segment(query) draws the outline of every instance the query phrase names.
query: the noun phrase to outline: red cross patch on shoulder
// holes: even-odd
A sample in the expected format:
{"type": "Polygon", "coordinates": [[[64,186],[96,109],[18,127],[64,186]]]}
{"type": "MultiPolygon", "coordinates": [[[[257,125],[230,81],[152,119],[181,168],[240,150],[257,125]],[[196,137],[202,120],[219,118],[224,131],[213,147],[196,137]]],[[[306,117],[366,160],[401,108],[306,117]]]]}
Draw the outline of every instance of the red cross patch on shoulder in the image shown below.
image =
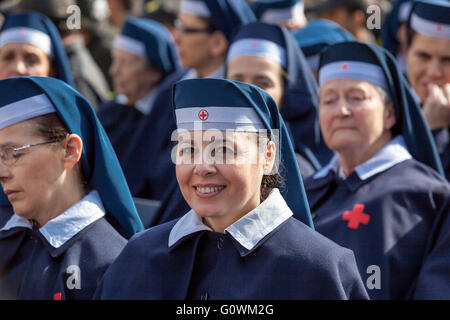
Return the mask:
{"type": "Polygon", "coordinates": [[[345,211],[342,217],[342,220],[347,221],[348,221],[347,227],[354,230],[358,228],[360,223],[366,225],[368,224],[370,220],[370,216],[367,214],[363,212],[364,208],[364,204],[355,204],[352,211],[345,211]]]}

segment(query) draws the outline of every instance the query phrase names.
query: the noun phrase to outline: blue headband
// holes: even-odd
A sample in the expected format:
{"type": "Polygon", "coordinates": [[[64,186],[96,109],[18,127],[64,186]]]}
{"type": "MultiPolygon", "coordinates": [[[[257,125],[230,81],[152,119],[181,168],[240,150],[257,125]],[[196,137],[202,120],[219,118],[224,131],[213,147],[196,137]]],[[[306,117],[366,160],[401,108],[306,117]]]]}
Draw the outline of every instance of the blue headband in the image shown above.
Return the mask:
{"type": "Polygon", "coordinates": [[[187,13],[202,17],[210,18],[216,28],[220,30],[224,35],[230,41],[236,29],[241,26],[256,20],[255,16],[245,0],[181,0],[180,11],[182,13],[187,13]]]}
{"type": "Polygon", "coordinates": [[[293,212],[295,217],[307,225],[313,228],[310,212],[303,184],[297,162],[287,129],[274,101],[265,91],[255,86],[236,81],[220,79],[192,79],[179,81],[174,85],[173,94],[174,108],[177,115],[180,111],[191,114],[190,118],[206,122],[210,119],[219,122],[222,118],[229,124],[229,128],[236,127],[232,122],[232,117],[226,118],[220,115],[215,115],[216,112],[229,111],[235,108],[239,110],[247,110],[244,117],[238,118],[240,122],[244,118],[248,122],[258,126],[262,125],[274,136],[274,130],[278,130],[279,145],[278,158],[284,166],[283,174],[287,186],[281,191],[287,203],[293,212]],[[206,113],[200,114],[197,108],[202,108],[206,113]]]}
{"type": "Polygon", "coordinates": [[[152,20],[144,18],[130,17],[124,23],[121,33],[117,35],[114,41],[114,47],[119,48],[140,56],[148,58],[152,65],[162,72],[164,77],[178,70],[178,59],[175,46],[168,30],[161,24],[152,20]]]}
{"type": "Polygon", "coordinates": [[[304,54],[307,59],[309,65],[313,71],[318,70],[319,56],[320,52],[324,50],[327,47],[333,44],[345,41],[353,41],[354,39],[353,35],[335,23],[331,21],[323,19],[317,19],[310,22],[303,28],[296,31],[293,35],[304,54]]]}
{"type": "Polygon", "coordinates": [[[284,93],[282,99],[281,112],[283,119],[287,122],[297,151],[307,158],[317,170],[323,164],[328,162],[331,155],[330,151],[326,146],[321,136],[317,115],[317,108],[318,104],[317,95],[317,85],[305,58],[298,45],[290,32],[283,28],[277,25],[260,22],[254,22],[241,27],[230,45],[230,50],[228,54],[228,60],[233,53],[233,49],[236,43],[250,39],[254,41],[267,41],[282,49],[273,52],[282,52],[282,61],[285,62],[280,64],[288,75],[285,80],[284,89],[284,93]]]}
{"type": "Polygon", "coordinates": [[[428,1],[418,1],[413,4],[408,22],[410,28],[424,35],[448,39],[450,39],[450,4],[448,1],[438,0],[428,1]]]}
{"type": "Polygon", "coordinates": [[[54,63],[57,73],[57,78],[64,81],[74,87],[74,83],[68,58],[59,35],[58,31],[50,19],[43,15],[33,12],[27,12],[25,13],[15,14],[8,16],[0,32],[0,47],[11,42],[22,42],[31,44],[39,48],[45,52],[54,63]]]}
{"type": "Polygon", "coordinates": [[[289,20],[294,19],[306,19],[304,15],[304,5],[303,1],[299,0],[257,0],[251,4],[251,7],[254,12],[256,17],[261,21],[269,23],[278,23],[289,20]]]}
{"type": "Polygon", "coordinates": [[[144,229],[138,215],[126,182],[112,146],[92,107],[84,97],[65,83],[57,79],[46,77],[16,77],[0,81],[0,129],[40,115],[56,112],[71,132],[79,135],[83,142],[82,165],[87,182],[90,187],[98,191],[108,214],[113,216],[121,228],[120,232],[128,239],[135,233],[144,229]],[[26,102],[33,101],[30,105],[26,102]],[[14,112],[13,107],[17,107],[14,112]]]}
{"type": "Polygon", "coordinates": [[[410,88],[404,77],[399,70],[394,57],[387,51],[379,46],[357,42],[342,42],[329,47],[321,56],[319,75],[325,70],[329,70],[329,75],[327,79],[350,78],[371,82],[375,84],[382,78],[387,91],[391,96],[396,116],[397,121],[392,131],[402,134],[406,142],[409,151],[415,159],[433,168],[443,175],[443,170],[432,135],[423,117],[420,107],[412,96],[410,88]],[[372,78],[368,78],[367,70],[373,70],[372,78]],[[333,66],[339,66],[337,69],[333,66]]]}

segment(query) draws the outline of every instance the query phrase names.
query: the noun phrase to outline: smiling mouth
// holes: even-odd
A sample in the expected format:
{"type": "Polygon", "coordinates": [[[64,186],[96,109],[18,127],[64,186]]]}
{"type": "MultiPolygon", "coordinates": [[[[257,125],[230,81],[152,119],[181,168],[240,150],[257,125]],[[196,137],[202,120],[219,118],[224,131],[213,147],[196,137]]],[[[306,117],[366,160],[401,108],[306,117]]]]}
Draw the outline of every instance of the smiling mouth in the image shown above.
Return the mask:
{"type": "Polygon", "coordinates": [[[204,187],[195,186],[194,185],[195,192],[196,190],[197,195],[202,196],[211,196],[215,195],[219,193],[224,189],[225,189],[225,186],[204,187]]]}

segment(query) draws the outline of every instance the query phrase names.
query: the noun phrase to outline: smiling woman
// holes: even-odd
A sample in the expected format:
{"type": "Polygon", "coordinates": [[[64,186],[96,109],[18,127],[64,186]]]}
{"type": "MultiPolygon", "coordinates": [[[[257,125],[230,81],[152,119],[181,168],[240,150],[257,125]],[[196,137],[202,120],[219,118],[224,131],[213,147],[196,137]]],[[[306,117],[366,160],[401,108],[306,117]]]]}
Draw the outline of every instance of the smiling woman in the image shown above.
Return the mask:
{"type": "Polygon", "coordinates": [[[179,134],[178,139],[176,173],[180,190],[192,209],[180,218],[149,229],[132,239],[105,275],[95,297],[101,299],[337,299],[365,299],[367,295],[358,274],[352,253],[336,245],[312,230],[311,220],[300,174],[286,127],[274,101],[266,92],[255,86],[236,81],[215,79],[193,79],[176,82],[174,89],[174,104],[179,134]],[[284,164],[285,189],[279,189],[280,185],[272,185],[266,195],[261,197],[263,188],[268,188],[263,177],[276,175],[279,161],[284,164]]]}

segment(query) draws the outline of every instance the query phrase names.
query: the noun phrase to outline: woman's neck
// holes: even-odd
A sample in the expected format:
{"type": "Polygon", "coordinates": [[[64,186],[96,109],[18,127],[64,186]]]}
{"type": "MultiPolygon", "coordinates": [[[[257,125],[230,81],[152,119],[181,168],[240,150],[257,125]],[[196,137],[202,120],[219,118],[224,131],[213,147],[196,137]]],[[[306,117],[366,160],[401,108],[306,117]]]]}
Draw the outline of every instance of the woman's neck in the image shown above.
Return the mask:
{"type": "Polygon", "coordinates": [[[352,147],[341,150],[338,151],[340,168],[341,167],[345,176],[349,175],[354,171],[356,167],[364,163],[373,157],[377,153],[393,138],[389,131],[388,134],[383,135],[377,140],[373,143],[367,146],[362,146],[352,147]]]}

